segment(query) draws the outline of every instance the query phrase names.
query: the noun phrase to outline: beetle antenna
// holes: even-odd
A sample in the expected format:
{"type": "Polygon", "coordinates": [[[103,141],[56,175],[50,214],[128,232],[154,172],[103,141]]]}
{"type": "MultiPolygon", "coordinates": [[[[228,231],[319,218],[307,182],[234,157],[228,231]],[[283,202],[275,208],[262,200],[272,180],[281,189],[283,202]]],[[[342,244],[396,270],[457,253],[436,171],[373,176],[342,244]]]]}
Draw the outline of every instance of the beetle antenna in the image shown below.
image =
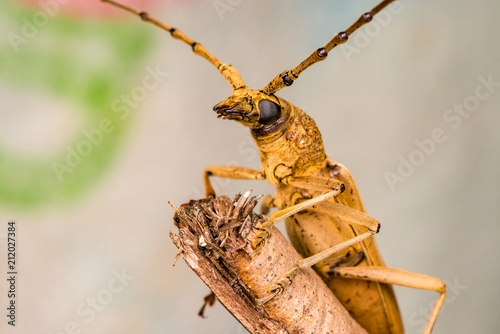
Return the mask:
{"type": "Polygon", "coordinates": [[[273,94],[286,86],[292,85],[293,83],[305,69],[318,62],[325,59],[330,51],[338,45],[345,43],[350,35],[359,28],[372,20],[373,16],[375,15],[395,0],[385,0],[381,2],[370,11],[365,13],[345,31],[339,33],[329,42],[325,46],[320,48],[315,51],[307,58],[294,68],[291,70],[285,71],[276,76],[273,80],[266,85],[261,91],[269,95],[273,94]]]}
{"type": "Polygon", "coordinates": [[[171,27],[159,21],[152,17],[146,12],[137,10],[112,0],[101,0],[101,1],[122,9],[128,12],[138,16],[145,22],[150,23],[160,28],[169,32],[174,39],[178,39],[191,46],[194,53],[204,58],[217,68],[218,70],[232,86],[234,90],[244,88],[245,85],[240,75],[233,66],[220,62],[217,58],[207,51],[203,45],[192,40],[181,31],[179,29],[171,27]]]}

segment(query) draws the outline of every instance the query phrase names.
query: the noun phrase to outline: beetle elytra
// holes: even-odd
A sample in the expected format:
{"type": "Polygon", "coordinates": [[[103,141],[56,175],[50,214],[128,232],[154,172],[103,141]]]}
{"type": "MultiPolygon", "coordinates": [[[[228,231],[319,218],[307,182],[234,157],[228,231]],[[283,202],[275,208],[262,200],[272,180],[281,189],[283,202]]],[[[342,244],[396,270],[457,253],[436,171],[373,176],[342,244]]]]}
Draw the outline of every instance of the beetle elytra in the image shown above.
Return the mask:
{"type": "Polygon", "coordinates": [[[396,0],[384,0],[357,20],[346,30],[335,35],[332,40],[318,49],[293,69],[280,73],[262,89],[255,90],[248,88],[235,68],[218,60],[203,45],[192,40],[177,29],[162,23],[145,12],[139,11],[110,0],[101,0],[139,16],[143,20],[169,32],[172,37],[190,45],[194,53],[204,58],[214,66],[232,86],[233,92],[231,96],[213,107],[219,118],[234,120],[248,127],[259,150],[261,161],[261,170],[235,166],[207,166],[204,175],[206,196],[216,196],[209,178],[214,177],[254,180],[266,180],[276,188],[275,197],[266,197],[263,207],[265,212],[271,207],[278,208],[251,241],[256,253],[264,246],[274,224],[281,220],[285,220],[287,232],[293,245],[304,258],[268,288],[270,293],[258,301],[264,303],[276,296],[293,283],[293,278],[301,268],[314,266],[337,297],[356,320],[370,333],[403,333],[403,325],[391,284],[436,291],[440,294],[431,313],[424,333],[430,334],[446,295],[445,284],[441,280],[423,275],[386,267],[372,236],[379,231],[380,223],[366,214],[354,180],[346,167],[326,156],[320,133],[313,119],[303,111],[275,94],[279,90],[292,84],[302,72],[312,65],[327,58],[329,51],[347,40],[358,28],[371,21],[374,15],[396,0]]]}

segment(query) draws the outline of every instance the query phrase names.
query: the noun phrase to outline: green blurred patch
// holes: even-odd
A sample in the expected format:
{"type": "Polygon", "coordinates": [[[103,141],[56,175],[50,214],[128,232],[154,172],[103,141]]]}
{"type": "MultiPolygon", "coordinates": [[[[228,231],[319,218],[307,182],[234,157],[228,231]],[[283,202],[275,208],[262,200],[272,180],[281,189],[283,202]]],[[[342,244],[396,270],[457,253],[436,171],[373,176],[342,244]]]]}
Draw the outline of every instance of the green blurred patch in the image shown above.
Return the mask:
{"type": "Polygon", "coordinates": [[[52,204],[61,204],[78,198],[95,184],[110,166],[127,131],[129,123],[133,117],[119,118],[124,115],[113,111],[111,107],[114,100],[141,83],[148,65],[146,61],[154,46],[152,30],[137,24],[131,24],[134,20],[100,20],[71,17],[58,14],[48,20],[47,24],[37,27],[38,32],[28,39],[22,28],[42,10],[21,5],[14,1],[0,1],[0,25],[3,35],[0,44],[0,81],[17,91],[36,92],[75,107],[67,113],[84,113],[85,123],[57,155],[49,158],[32,158],[16,154],[0,143],[0,202],[2,206],[22,209],[43,207],[52,204]],[[110,120],[114,130],[104,134],[100,143],[92,147],[91,153],[83,157],[76,167],[59,175],[55,172],[54,161],[66,165],[68,154],[67,146],[75,150],[86,138],[82,131],[98,128],[104,119],[110,120]],[[23,42],[13,47],[13,41],[17,35],[23,42]]]}

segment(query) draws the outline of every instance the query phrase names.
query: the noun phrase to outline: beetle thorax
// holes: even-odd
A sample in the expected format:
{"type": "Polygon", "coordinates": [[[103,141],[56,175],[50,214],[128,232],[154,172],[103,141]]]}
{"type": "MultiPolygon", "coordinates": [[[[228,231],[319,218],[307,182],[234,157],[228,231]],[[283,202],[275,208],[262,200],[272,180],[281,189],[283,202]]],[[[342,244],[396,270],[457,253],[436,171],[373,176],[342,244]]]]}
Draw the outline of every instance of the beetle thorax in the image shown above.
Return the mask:
{"type": "Polygon", "coordinates": [[[296,176],[305,174],[307,169],[314,166],[320,167],[325,164],[327,158],[324,149],[321,135],[313,119],[302,110],[294,106],[288,102],[280,98],[281,106],[285,108],[289,116],[280,129],[273,133],[263,136],[252,130],[252,134],[255,140],[259,150],[261,161],[261,170],[265,173],[267,178],[271,184],[276,185],[280,183],[280,180],[289,175],[294,175],[296,176]]]}

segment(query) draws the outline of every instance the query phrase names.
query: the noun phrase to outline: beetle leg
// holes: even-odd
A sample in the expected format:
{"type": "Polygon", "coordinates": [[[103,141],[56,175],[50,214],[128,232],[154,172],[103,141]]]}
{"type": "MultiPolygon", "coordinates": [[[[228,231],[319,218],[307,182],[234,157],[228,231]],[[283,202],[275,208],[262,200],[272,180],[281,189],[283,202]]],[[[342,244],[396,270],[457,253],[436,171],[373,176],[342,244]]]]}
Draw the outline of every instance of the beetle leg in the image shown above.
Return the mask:
{"type": "Polygon", "coordinates": [[[266,215],[267,215],[271,208],[272,208],[276,207],[274,203],[274,199],[270,194],[266,195],[262,201],[261,208],[261,214],[266,215]]]}
{"type": "Polygon", "coordinates": [[[253,180],[264,180],[266,179],[263,173],[260,171],[245,167],[237,166],[209,166],[205,168],[204,174],[204,178],[205,192],[207,197],[215,197],[215,192],[213,188],[209,178],[212,176],[234,179],[253,180]]]}
{"type": "Polygon", "coordinates": [[[315,266],[316,271],[325,277],[330,277],[334,268],[341,267],[353,267],[358,265],[366,258],[364,252],[355,253],[353,256],[349,256],[349,251],[347,254],[343,254],[336,257],[330,257],[316,264],[315,266]]]}
{"type": "Polygon", "coordinates": [[[301,269],[297,266],[296,266],[286,274],[276,281],[276,283],[272,285],[268,288],[270,295],[259,299],[257,299],[257,304],[261,305],[269,301],[280,294],[290,285],[297,274],[301,269]]]}
{"type": "Polygon", "coordinates": [[[268,291],[272,294],[268,296],[257,300],[258,303],[261,304],[265,303],[281,293],[285,288],[289,286],[300,269],[304,269],[310,267],[315,264],[323,260],[331,255],[364,239],[374,234],[370,231],[357,236],[319,253],[307,258],[298,261],[296,266],[286,274],[278,279],[275,283],[268,288],[268,291]]]}
{"type": "MultiPolygon", "coordinates": [[[[278,215],[283,211],[289,210],[294,213],[287,213],[281,214],[280,219],[296,213],[304,208],[298,209],[299,206],[307,207],[309,210],[321,212],[340,221],[350,224],[360,225],[366,227],[368,231],[311,256],[297,262],[297,265],[285,275],[276,281],[276,283],[269,288],[269,292],[275,295],[279,294],[285,288],[290,285],[292,280],[295,275],[290,274],[300,269],[308,268],[326,259],[332,255],[366,239],[372,236],[379,231],[380,225],[378,221],[362,212],[343,205],[325,200],[330,193],[305,201],[299,204],[277,212],[278,215]]],[[[263,246],[263,240],[259,240],[257,232],[255,241],[257,248],[254,254],[260,250],[263,246]]],[[[272,219],[264,223],[263,226],[271,223],[272,219]]],[[[267,302],[271,296],[265,298],[267,302]]],[[[255,246],[253,242],[251,246],[255,246]]],[[[269,235],[262,235],[266,237],[269,235]]]]}
{"type": "Polygon", "coordinates": [[[260,230],[255,235],[251,245],[255,250],[254,255],[260,251],[264,245],[266,239],[268,238],[273,227],[277,222],[301,211],[310,208],[317,204],[337,195],[342,192],[345,188],[343,183],[334,179],[328,179],[329,181],[330,191],[324,194],[286,208],[278,211],[270,215],[269,220],[265,222],[258,228],[260,230]]]}
{"type": "Polygon", "coordinates": [[[339,277],[365,280],[388,284],[393,284],[418,289],[431,290],[441,293],[429,317],[428,322],[424,331],[424,334],[430,334],[446,296],[446,287],[444,282],[436,278],[429,276],[399,269],[383,267],[368,266],[366,267],[340,267],[332,268],[332,274],[339,277]]]}
{"type": "Polygon", "coordinates": [[[368,231],[320,252],[304,259],[300,260],[298,264],[300,268],[305,268],[310,267],[327,258],[333,254],[342,250],[371,236],[380,231],[380,223],[370,216],[362,212],[340,204],[328,201],[323,201],[312,206],[309,210],[319,212],[333,218],[337,221],[353,225],[358,225],[366,227],[368,231]]]}
{"type": "Polygon", "coordinates": [[[340,193],[343,185],[340,181],[336,181],[339,185],[338,190],[331,191],[323,195],[318,196],[300,203],[276,212],[270,215],[270,219],[262,224],[255,236],[251,246],[255,249],[253,255],[257,254],[264,245],[265,241],[270,235],[273,226],[280,220],[286,218],[303,210],[308,209],[323,213],[340,221],[353,225],[359,225],[367,228],[368,232],[364,233],[308,258],[303,260],[310,259],[311,263],[305,267],[309,267],[325,259],[329,256],[379,232],[380,228],[380,223],[370,216],[362,212],[340,204],[332,202],[326,200],[340,193]]]}
{"type": "MultiPolygon", "coordinates": [[[[281,293],[290,285],[297,274],[300,270],[302,268],[298,265],[291,270],[279,279],[272,285],[268,289],[270,295],[256,300],[259,305],[266,303],[281,293]]],[[[364,257],[364,253],[357,253],[355,256],[347,261],[342,262],[338,262],[334,265],[339,266],[344,266],[357,265],[364,257]]]]}

